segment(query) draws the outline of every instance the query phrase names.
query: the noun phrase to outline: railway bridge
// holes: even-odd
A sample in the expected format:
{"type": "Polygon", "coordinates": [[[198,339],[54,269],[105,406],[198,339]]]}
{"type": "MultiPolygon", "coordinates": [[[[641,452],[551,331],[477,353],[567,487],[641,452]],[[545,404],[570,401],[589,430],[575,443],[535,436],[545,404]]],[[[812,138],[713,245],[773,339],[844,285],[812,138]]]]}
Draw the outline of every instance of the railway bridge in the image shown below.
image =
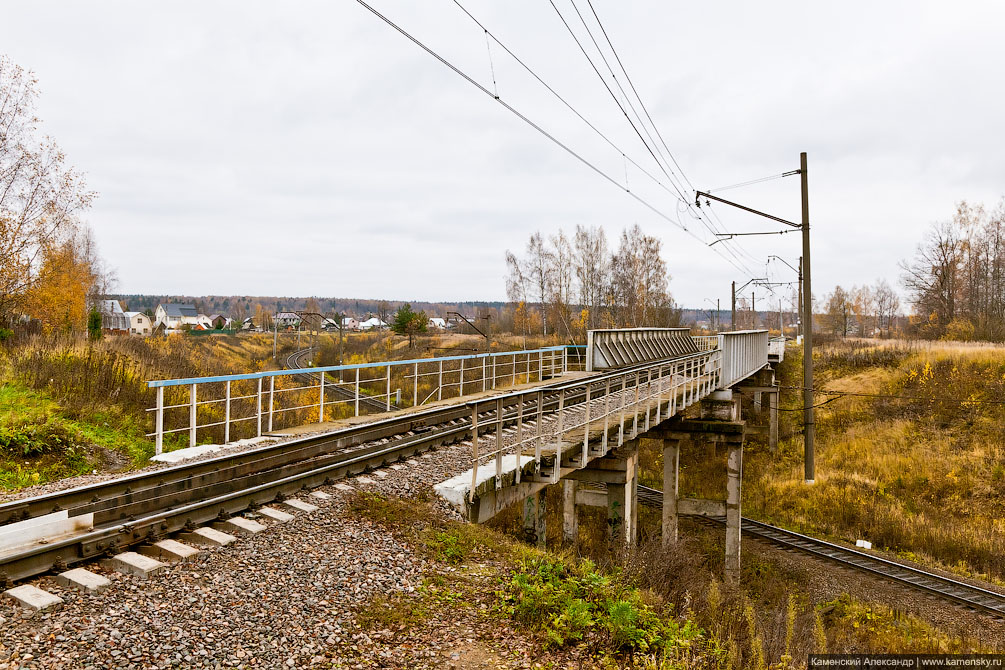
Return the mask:
{"type": "Polygon", "coordinates": [[[740,560],[740,502],[743,444],[746,427],[740,413],[740,394],[749,393],[757,407],[767,395],[769,408],[769,445],[777,445],[777,387],[769,360],[768,331],[739,331],[693,338],[686,329],[643,328],[626,330],[598,330],[589,332],[586,353],[587,376],[544,389],[529,389],[468,401],[472,430],[472,469],[437,485],[436,490],[473,522],[483,522],[513,505],[522,504],[525,534],[542,546],[546,539],[545,491],[551,485],[563,486],[563,540],[573,544],[578,536],[578,507],[606,506],[611,536],[632,544],[638,536],[638,464],[640,440],[662,440],[664,473],[663,538],[666,543],[677,542],[678,514],[726,518],[726,579],[738,580],[740,560]],[[725,500],[679,498],[679,452],[683,441],[724,444],[728,451],[725,500]],[[547,396],[553,396],[554,410],[546,415],[545,406],[547,396]],[[684,412],[695,405],[699,411],[684,412]]]}
{"type": "Polygon", "coordinates": [[[219,535],[264,527],[242,515],[280,501],[296,510],[312,507],[297,496],[345,477],[363,474],[449,444],[470,449],[450,469],[463,472],[435,487],[473,522],[483,522],[511,505],[522,505],[528,533],[539,543],[544,541],[544,490],[555,484],[564,488],[564,536],[575,538],[578,505],[606,506],[614,535],[632,543],[637,536],[638,444],[642,438],[663,439],[665,464],[664,538],[675,541],[678,513],[727,517],[727,577],[736,578],[739,564],[740,481],[745,424],[739,414],[738,393],[769,394],[772,440],[777,437],[777,388],[773,381],[767,331],[744,331],[692,338],[686,329],[643,329],[590,331],[587,345],[338,366],[149,382],[157,392],[152,435],[158,456],[166,466],[0,504],[0,581],[8,584],[43,573],[77,574],[71,566],[104,557],[121,567],[143,554],[144,565],[186,550],[171,535],[192,542],[227,542],[219,535]],[[677,451],[682,440],[722,441],[730,449],[727,498],[719,502],[677,498],[677,451]],[[686,409],[701,406],[694,418],[683,418],[686,409]]]}

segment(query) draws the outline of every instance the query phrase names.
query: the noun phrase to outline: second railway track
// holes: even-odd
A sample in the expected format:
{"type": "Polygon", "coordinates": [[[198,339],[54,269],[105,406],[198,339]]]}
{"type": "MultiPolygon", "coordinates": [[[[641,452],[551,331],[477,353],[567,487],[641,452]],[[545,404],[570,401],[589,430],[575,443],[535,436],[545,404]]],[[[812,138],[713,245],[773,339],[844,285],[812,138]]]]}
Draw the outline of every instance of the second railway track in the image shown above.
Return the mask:
{"type": "MultiPolygon", "coordinates": [[[[806,553],[829,562],[889,580],[914,590],[921,591],[964,607],[1005,619],[1005,595],[931,572],[893,561],[744,517],[741,522],[741,529],[744,533],[786,548],[806,553]]],[[[662,491],[639,485],[639,501],[648,506],[661,508],[663,499],[662,491]]],[[[722,524],[725,520],[718,517],[701,517],[711,522],[722,524]]]]}

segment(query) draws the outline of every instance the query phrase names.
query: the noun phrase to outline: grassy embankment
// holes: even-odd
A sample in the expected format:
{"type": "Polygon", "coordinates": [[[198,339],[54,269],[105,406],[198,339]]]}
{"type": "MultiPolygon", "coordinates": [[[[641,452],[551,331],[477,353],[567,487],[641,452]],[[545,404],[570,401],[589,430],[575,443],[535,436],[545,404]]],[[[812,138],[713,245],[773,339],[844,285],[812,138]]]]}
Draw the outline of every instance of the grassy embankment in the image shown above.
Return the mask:
{"type": "MultiPolygon", "coordinates": [[[[96,470],[119,470],[141,465],[153,454],[153,443],[144,435],[151,430],[152,421],[146,409],[152,406],[155,398],[144,382],[148,379],[193,376],[262,369],[271,359],[271,339],[264,336],[190,338],[174,336],[166,338],[109,338],[94,343],[81,339],[34,339],[0,350],[0,488],[12,489],[96,470]]],[[[169,448],[180,440],[168,438],[169,448]]]]}
{"type": "MultiPolygon", "coordinates": [[[[817,482],[809,487],[802,483],[802,439],[798,434],[782,441],[777,457],[756,449],[746,463],[744,501],[746,513],[800,530],[851,541],[860,538],[909,558],[1002,583],[1005,578],[1005,435],[1005,348],[946,343],[921,346],[851,342],[823,346],[816,357],[818,388],[892,397],[846,397],[817,408],[817,482]]],[[[790,356],[781,372],[783,385],[797,386],[799,356],[790,356]]],[[[785,426],[795,434],[800,420],[797,412],[783,412],[785,426]]],[[[789,410],[802,406],[791,393],[782,403],[789,410]]]]}

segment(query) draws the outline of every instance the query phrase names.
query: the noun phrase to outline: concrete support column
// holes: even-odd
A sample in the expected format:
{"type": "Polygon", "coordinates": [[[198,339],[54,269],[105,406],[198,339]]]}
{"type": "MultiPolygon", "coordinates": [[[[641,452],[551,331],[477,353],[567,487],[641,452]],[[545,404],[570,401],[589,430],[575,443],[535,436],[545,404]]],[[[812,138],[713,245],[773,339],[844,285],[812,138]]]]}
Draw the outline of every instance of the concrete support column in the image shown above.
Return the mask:
{"type": "Polygon", "coordinates": [[[673,438],[664,438],[663,443],[663,497],[662,520],[662,539],[664,547],[676,544],[678,537],[678,513],[680,441],[673,438]]]}
{"type": "Polygon", "coordinates": [[[546,548],[546,487],[524,499],[524,533],[527,541],[542,549],[546,548]]]}
{"type": "Polygon", "coordinates": [[[740,573],[741,511],[742,449],[742,442],[737,443],[730,443],[727,464],[726,530],[725,537],[725,577],[728,582],[735,584],[739,582],[740,573]]]}
{"type": "Polygon", "coordinates": [[[753,394],[753,410],[755,414],[759,414],[761,412],[762,404],[762,393],[759,391],[755,391],[753,394]]]}
{"type": "Polygon", "coordinates": [[[625,536],[625,513],[626,485],[618,483],[607,483],[608,523],[609,537],[612,541],[616,541],[620,538],[625,536]]]}
{"type": "Polygon", "coordinates": [[[769,450],[773,453],[777,450],[778,442],[778,392],[769,394],[769,450]]]}
{"type": "Polygon", "coordinates": [[[574,545],[578,544],[578,519],[576,503],[578,482],[567,479],[563,481],[563,543],[574,545]]]}
{"type": "Polygon", "coordinates": [[[627,459],[625,492],[626,498],[625,506],[626,514],[625,541],[628,546],[634,546],[637,541],[638,535],[638,479],[637,475],[638,465],[638,451],[636,448],[627,459]]]}

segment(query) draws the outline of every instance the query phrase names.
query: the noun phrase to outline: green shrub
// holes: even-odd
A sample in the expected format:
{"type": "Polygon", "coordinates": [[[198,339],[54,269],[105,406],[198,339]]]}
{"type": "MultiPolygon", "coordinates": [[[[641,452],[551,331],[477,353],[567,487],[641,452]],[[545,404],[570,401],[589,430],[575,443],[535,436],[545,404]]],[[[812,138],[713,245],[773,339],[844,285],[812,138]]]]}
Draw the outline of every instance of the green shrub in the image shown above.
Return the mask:
{"type": "Polygon", "coordinates": [[[572,565],[552,556],[537,556],[524,560],[512,577],[507,589],[500,593],[501,609],[508,615],[541,631],[548,646],[558,648],[583,641],[619,654],[644,654],[665,661],[690,659],[692,653],[716,655],[717,651],[701,629],[688,619],[682,624],[667,610],[662,611],[644,602],[638,590],[599,572],[591,562],[585,561],[572,565]]]}

